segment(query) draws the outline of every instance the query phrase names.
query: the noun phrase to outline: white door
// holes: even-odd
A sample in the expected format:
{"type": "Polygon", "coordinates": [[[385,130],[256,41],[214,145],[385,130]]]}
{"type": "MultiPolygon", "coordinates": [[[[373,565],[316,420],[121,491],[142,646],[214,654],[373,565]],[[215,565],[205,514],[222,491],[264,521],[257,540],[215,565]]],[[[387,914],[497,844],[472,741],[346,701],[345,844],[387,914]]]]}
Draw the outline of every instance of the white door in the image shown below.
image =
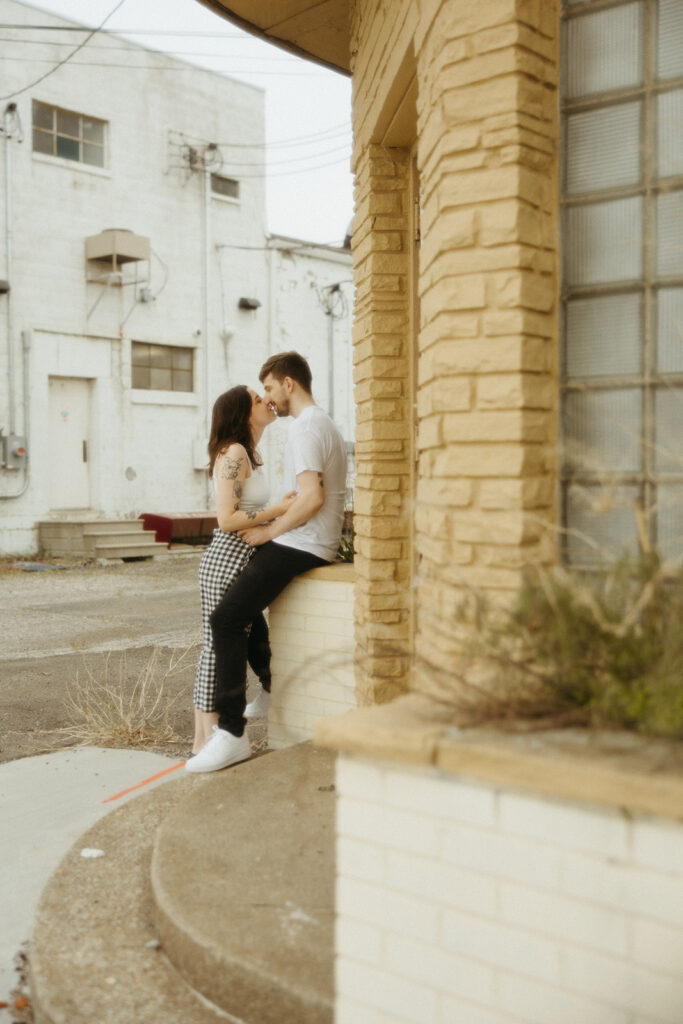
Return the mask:
{"type": "Polygon", "coordinates": [[[50,508],[55,510],[68,509],[87,509],[90,503],[89,459],[90,381],[85,379],[50,377],[49,382],[48,427],[49,476],[50,486],[50,508]]]}

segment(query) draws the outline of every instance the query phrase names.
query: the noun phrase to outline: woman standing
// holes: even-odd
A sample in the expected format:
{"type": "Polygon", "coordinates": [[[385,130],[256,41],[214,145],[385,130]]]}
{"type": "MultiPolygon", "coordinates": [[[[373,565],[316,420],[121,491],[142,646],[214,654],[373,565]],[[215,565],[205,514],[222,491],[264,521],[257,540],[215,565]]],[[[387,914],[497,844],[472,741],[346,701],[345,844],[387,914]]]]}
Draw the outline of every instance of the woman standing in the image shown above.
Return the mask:
{"type": "MultiPolygon", "coordinates": [[[[214,405],[209,443],[210,471],[215,485],[218,528],[200,563],[199,572],[203,628],[203,645],[197,669],[194,692],[195,730],[193,753],[198,753],[207,741],[218,718],[215,708],[215,659],[209,617],[230,584],[255,552],[234,531],[273,520],[284,513],[294,499],[290,494],[277,504],[268,506],[269,488],[256,447],[266,426],[274,421],[276,415],[258,394],[246,386],[238,385],[219,396],[214,405]]],[[[261,614],[252,624],[249,637],[248,658],[263,687],[255,704],[266,710],[270,685],[270,651],[266,621],[261,614]]]]}

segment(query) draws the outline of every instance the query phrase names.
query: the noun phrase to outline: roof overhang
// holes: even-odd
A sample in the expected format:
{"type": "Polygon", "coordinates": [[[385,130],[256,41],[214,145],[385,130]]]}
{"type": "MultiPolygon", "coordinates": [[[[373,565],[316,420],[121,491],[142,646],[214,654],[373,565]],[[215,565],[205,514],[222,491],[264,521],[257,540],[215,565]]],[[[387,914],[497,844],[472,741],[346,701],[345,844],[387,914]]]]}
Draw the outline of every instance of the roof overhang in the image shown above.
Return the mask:
{"type": "Polygon", "coordinates": [[[199,0],[197,1],[238,26],[288,51],[346,75],[350,74],[349,0],[199,0]]]}

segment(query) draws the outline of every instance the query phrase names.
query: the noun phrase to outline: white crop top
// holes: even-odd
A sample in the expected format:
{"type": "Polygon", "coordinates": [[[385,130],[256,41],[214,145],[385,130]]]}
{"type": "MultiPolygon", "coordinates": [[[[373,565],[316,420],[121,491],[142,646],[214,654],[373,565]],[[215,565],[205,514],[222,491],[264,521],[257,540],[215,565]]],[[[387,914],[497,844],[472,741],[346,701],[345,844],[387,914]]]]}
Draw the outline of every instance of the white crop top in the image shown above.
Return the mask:
{"type": "MultiPolygon", "coordinates": [[[[267,505],[270,497],[270,491],[269,484],[261,466],[252,468],[251,475],[242,482],[242,496],[239,503],[240,511],[258,511],[267,505]]],[[[214,465],[213,479],[214,493],[216,486],[216,469],[214,465]]]]}

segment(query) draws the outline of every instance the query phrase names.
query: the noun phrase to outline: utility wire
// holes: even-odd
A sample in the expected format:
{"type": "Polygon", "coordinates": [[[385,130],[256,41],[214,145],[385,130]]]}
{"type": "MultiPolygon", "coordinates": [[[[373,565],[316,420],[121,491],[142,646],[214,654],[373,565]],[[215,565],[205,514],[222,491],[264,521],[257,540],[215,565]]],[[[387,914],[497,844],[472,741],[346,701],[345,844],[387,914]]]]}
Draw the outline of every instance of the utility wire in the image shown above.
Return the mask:
{"type": "Polygon", "coordinates": [[[52,68],[47,72],[36,80],[19,89],[0,97],[0,101],[8,100],[25,92],[33,88],[71,60],[73,56],[83,49],[94,35],[99,32],[114,14],[122,7],[126,0],[120,0],[111,11],[110,11],[99,25],[92,29],[83,41],[71,51],[72,52],[60,61],[52,68]]]}
{"type": "MultiPolygon", "coordinates": [[[[185,64],[159,66],[139,64],[127,64],[108,62],[74,61],[72,66],[98,67],[105,69],[110,68],[124,68],[128,70],[145,70],[186,72],[190,70],[198,70],[214,74],[250,75],[285,75],[291,77],[326,77],[326,72],[286,71],[253,71],[246,69],[234,69],[217,71],[211,68],[185,64]]],[[[87,40],[74,50],[71,55],[58,63],[55,67],[35,81],[20,90],[0,99],[6,99],[24,92],[38,84],[59,68],[71,60],[72,56],[86,44],[87,40]]],[[[52,63],[51,58],[25,57],[2,57],[6,61],[29,63],[52,63]]]]}
{"type": "MultiPolygon", "coordinates": [[[[233,141],[217,141],[213,143],[217,146],[223,146],[231,148],[245,148],[249,149],[260,148],[267,149],[282,146],[312,145],[314,141],[329,142],[350,132],[350,125],[347,121],[309,135],[294,136],[287,139],[281,139],[263,143],[237,143],[233,141]]],[[[184,133],[177,132],[178,135],[182,135],[183,141],[200,147],[206,144],[206,140],[191,136],[184,133]]]]}
{"type": "MultiPolygon", "coordinates": [[[[209,52],[194,50],[158,50],[133,42],[126,43],[124,39],[124,45],[118,45],[98,44],[97,50],[125,52],[131,52],[131,48],[172,56],[186,56],[218,58],[241,60],[253,60],[282,63],[301,63],[301,59],[291,56],[260,56],[256,58],[251,54],[228,54],[224,52],[209,52]]],[[[46,39],[24,39],[17,37],[1,36],[0,42],[15,43],[23,46],[34,45],[60,47],[71,45],[70,43],[46,39]]]]}

